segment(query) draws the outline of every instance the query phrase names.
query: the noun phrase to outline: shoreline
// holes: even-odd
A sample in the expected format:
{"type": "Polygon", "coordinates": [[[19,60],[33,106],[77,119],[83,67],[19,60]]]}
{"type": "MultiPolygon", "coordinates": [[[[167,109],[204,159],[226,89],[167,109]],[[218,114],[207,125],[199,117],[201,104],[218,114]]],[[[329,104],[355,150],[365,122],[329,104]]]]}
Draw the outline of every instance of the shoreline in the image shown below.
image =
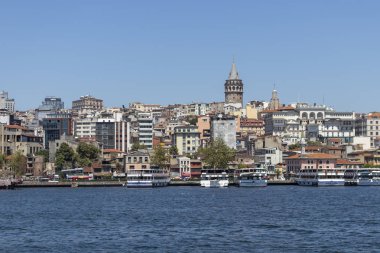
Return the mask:
{"type": "MultiPolygon", "coordinates": [[[[38,188],[58,187],[56,188],[63,187],[71,187],[73,182],[42,182],[26,181],[21,184],[15,185],[15,188],[38,188]]],[[[78,187],[125,187],[126,181],[77,181],[78,187]]],[[[193,186],[200,187],[200,181],[171,181],[167,187],[175,186],[193,186]]],[[[268,181],[268,186],[285,185],[297,185],[295,181],[289,180],[283,181],[268,181]]],[[[238,186],[234,183],[230,183],[229,186],[238,186]]]]}

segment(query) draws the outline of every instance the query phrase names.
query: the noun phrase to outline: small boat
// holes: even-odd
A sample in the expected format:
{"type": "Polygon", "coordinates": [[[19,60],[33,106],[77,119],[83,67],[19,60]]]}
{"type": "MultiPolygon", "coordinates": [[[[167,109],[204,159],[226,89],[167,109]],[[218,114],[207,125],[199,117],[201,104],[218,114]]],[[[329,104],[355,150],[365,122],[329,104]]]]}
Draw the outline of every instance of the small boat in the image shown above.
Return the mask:
{"type": "Polygon", "coordinates": [[[226,172],[202,172],[201,176],[201,180],[200,182],[202,187],[211,188],[215,188],[228,187],[229,184],[228,175],[226,172]]]}

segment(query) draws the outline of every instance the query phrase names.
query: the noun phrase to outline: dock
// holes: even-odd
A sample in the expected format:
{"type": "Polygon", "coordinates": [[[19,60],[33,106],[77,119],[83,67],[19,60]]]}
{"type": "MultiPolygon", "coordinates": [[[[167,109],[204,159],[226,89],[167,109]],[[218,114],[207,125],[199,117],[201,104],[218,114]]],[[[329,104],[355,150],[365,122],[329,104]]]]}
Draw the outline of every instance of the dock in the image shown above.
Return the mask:
{"type": "Polygon", "coordinates": [[[16,182],[10,179],[1,179],[0,182],[0,189],[14,189],[16,185],[16,182]]]}

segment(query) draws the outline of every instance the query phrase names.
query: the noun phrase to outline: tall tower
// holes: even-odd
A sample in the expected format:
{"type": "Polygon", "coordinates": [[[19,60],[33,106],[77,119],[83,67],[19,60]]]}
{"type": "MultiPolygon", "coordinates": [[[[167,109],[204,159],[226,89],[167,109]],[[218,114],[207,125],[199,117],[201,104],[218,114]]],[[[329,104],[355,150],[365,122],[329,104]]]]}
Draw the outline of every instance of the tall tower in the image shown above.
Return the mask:
{"type": "Polygon", "coordinates": [[[269,109],[275,110],[279,108],[280,106],[280,101],[278,95],[278,93],[276,89],[273,89],[272,94],[272,95],[269,105],[269,109]]]}
{"type": "Polygon", "coordinates": [[[243,83],[238,74],[235,63],[233,61],[231,72],[230,72],[228,80],[226,80],[225,85],[225,103],[228,104],[240,104],[242,108],[243,104],[243,83]]]}

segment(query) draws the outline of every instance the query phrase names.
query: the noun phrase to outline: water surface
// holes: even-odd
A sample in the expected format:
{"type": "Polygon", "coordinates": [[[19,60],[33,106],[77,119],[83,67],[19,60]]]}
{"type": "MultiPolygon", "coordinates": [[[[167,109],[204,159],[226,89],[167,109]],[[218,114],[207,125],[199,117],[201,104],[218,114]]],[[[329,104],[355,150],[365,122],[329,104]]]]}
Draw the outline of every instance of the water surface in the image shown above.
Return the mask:
{"type": "Polygon", "coordinates": [[[0,191],[0,251],[5,252],[270,252],[380,252],[380,187],[350,187],[322,188],[291,186],[270,186],[265,188],[250,188],[206,189],[198,187],[173,187],[149,189],[107,188],[49,188],[20,189],[12,191],[0,191]]]}

